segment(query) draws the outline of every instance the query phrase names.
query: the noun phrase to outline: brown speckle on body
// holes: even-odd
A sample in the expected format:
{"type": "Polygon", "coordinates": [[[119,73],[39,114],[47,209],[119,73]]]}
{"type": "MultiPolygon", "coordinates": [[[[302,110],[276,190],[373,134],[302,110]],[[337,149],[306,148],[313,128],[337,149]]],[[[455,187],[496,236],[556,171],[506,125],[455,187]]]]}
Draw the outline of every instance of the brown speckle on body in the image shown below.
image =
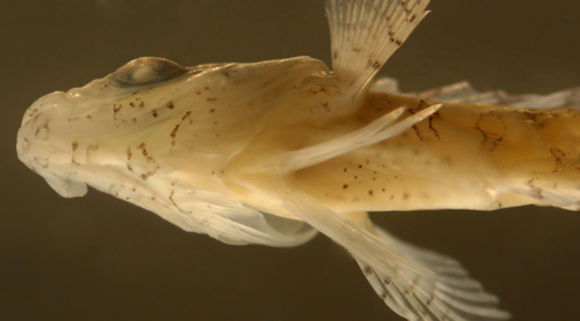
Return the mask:
{"type": "Polygon", "coordinates": [[[76,160],[75,156],[75,152],[78,148],[79,145],[78,144],[75,140],[73,143],[72,141],[72,151],[73,153],[71,155],[71,163],[75,165],[80,165],[80,163],[76,160]]]}
{"type": "Polygon", "coordinates": [[[152,169],[145,171],[144,172],[140,174],[140,176],[143,180],[147,180],[147,179],[155,174],[160,167],[160,166],[150,153],[148,152],[145,141],[143,142],[137,146],[137,149],[140,149],[142,155],[148,164],[153,165],[152,169]]]}
{"type": "Polygon", "coordinates": [[[113,117],[120,111],[123,106],[122,104],[113,104],[113,117]]]}
{"type": "Polygon", "coordinates": [[[556,168],[552,171],[554,172],[558,171],[561,166],[563,166],[563,160],[566,155],[566,153],[560,149],[555,147],[551,147],[550,149],[550,153],[554,159],[554,160],[556,164],[556,168]]]}
{"type": "Polygon", "coordinates": [[[367,277],[373,276],[372,275],[373,272],[370,266],[365,266],[363,270],[364,275],[367,277]]]}
{"type": "Polygon", "coordinates": [[[130,146],[128,146],[126,152],[127,157],[127,161],[131,160],[132,156],[132,151],[130,146]]]}
{"type": "Polygon", "coordinates": [[[501,117],[501,114],[491,113],[487,113],[485,114],[481,114],[476,124],[476,130],[478,130],[483,137],[483,139],[480,144],[480,150],[485,151],[491,152],[496,149],[500,142],[502,142],[504,134],[506,129],[506,125],[501,117]],[[498,121],[502,123],[504,133],[496,133],[489,130],[488,127],[491,127],[497,124],[498,121]]]}
{"type": "Polygon", "coordinates": [[[543,189],[539,187],[534,185],[535,179],[536,178],[531,178],[526,182],[529,187],[530,187],[532,192],[533,192],[535,198],[540,199],[540,200],[544,199],[543,193],[543,189]]]}

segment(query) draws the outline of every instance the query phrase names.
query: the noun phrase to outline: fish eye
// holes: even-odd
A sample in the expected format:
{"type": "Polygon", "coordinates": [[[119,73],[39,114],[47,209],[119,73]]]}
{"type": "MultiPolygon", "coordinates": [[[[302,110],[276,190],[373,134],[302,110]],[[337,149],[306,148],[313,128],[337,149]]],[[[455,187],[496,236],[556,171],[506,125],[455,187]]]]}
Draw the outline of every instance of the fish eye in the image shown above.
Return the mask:
{"type": "Polygon", "coordinates": [[[134,86],[138,86],[160,82],[179,76],[187,72],[188,70],[182,66],[168,59],[153,57],[143,57],[132,60],[118,69],[112,74],[112,78],[118,85],[123,87],[134,86]]]}

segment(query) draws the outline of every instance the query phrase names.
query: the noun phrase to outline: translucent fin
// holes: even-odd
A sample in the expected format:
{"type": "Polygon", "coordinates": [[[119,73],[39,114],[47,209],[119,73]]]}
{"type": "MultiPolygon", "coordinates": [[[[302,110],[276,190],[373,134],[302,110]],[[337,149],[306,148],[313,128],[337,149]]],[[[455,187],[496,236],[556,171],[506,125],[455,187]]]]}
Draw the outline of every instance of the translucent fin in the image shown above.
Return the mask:
{"type": "MultiPolygon", "coordinates": [[[[278,247],[286,247],[297,246],[310,240],[315,236],[316,231],[303,222],[271,215],[243,206],[238,200],[214,193],[182,187],[175,184],[170,191],[169,204],[162,204],[160,200],[145,202],[140,202],[141,206],[158,214],[165,219],[189,232],[204,233],[224,243],[234,245],[259,244],[278,247]]],[[[140,195],[134,193],[132,188],[125,188],[125,190],[115,190],[120,196],[129,195],[133,198],[140,195]]],[[[149,200],[149,196],[143,198],[149,200]]]]}
{"type": "Polygon", "coordinates": [[[405,111],[406,107],[400,107],[360,128],[347,134],[325,142],[299,150],[290,154],[285,162],[282,166],[283,172],[291,172],[323,162],[332,158],[352,151],[360,148],[372,145],[398,135],[431,115],[441,108],[443,104],[438,104],[427,107],[396,123],[394,123],[405,111]]]}
{"type": "Polygon", "coordinates": [[[409,320],[453,321],[488,320],[504,320],[510,317],[509,313],[496,309],[498,298],[483,291],[479,283],[469,278],[464,268],[456,261],[447,257],[403,243],[372,224],[362,224],[335,213],[307,195],[289,192],[284,196],[286,208],[315,228],[325,234],[344,247],[353,255],[370,284],[385,303],[396,313],[409,320]]]}
{"type": "Polygon", "coordinates": [[[430,0],[411,0],[407,1],[389,0],[327,0],[326,6],[331,38],[331,44],[333,68],[339,80],[352,88],[355,98],[363,90],[386,61],[406,39],[427,13],[425,9],[430,0]]]}
{"type": "Polygon", "coordinates": [[[437,274],[431,280],[402,269],[395,275],[390,275],[377,269],[357,258],[357,262],[371,285],[384,302],[400,315],[411,321],[419,317],[423,320],[489,320],[504,320],[510,317],[509,313],[499,310],[495,306],[498,302],[497,296],[484,292],[479,282],[469,278],[466,270],[456,261],[448,257],[407,244],[398,240],[380,228],[375,227],[375,233],[381,237],[383,241],[395,249],[407,258],[411,259],[437,274]]]}
{"type": "MultiPolygon", "coordinates": [[[[543,95],[535,94],[531,94],[511,95],[502,90],[482,92],[478,91],[472,87],[470,83],[464,81],[461,82],[421,92],[416,94],[419,98],[439,102],[463,104],[494,105],[499,105],[510,106],[519,108],[538,109],[567,108],[580,109],[580,86],[543,95]]],[[[372,87],[382,92],[382,87],[372,87]]]]}
{"type": "Polygon", "coordinates": [[[391,275],[396,275],[397,271],[402,268],[408,271],[412,271],[416,275],[422,275],[429,279],[436,277],[433,272],[411,259],[407,258],[389,244],[385,242],[379,237],[366,229],[339,215],[304,193],[294,191],[294,189],[288,187],[278,191],[280,198],[284,201],[283,206],[289,211],[301,219],[320,232],[324,234],[345,248],[359,259],[364,261],[391,275]]]}

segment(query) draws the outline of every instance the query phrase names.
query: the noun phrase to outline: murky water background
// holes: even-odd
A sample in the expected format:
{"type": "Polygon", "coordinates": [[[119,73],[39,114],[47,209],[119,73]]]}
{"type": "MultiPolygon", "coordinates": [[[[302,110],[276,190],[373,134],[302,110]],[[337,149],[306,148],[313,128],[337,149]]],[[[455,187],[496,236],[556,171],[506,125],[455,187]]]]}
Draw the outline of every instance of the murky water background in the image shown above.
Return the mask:
{"type": "MultiPolygon", "coordinates": [[[[50,91],[68,89],[109,73],[128,60],[141,56],[163,56],[187,65],[227,61],[253,61],[306,54],[329,61],[328,40],[322,0],[220,0],[58,1],[11,2],[0,10],[0,53],[3,75],[0,80],[2,168],[1,195],[4,206],[0,216],[0,320],[243,320],[268,321],[353,320],[399,320],[374,294],[349,256],[322,236],[297,249],[276,249],[256,246],[240,247],[226,246],[205,236],[185,233],[152,214],[93,190],[82,199],[67,200],[59,197],[42,180],[15,159],[15,133],[23,113],[33,100],[50,91]]],[[[397,77],[404,91],[419,90],[468,79],[480,89],[503,88],[515,93],[530,91],[543,92],[580,85],[580,3],[573,1],[491,1],[435,0],[430,7],[433,11],[398,53],[388,62],[382,73],[397,77]]],[[[377,221],[405,239],[458,257],[489,291],[500,295],[504,307],[514,314],[514,320],[576,320],[580,279],[580,214],[553,209],[528,207],[488,213],[445,212],[387,213],[376,215],[377,221]]]]}

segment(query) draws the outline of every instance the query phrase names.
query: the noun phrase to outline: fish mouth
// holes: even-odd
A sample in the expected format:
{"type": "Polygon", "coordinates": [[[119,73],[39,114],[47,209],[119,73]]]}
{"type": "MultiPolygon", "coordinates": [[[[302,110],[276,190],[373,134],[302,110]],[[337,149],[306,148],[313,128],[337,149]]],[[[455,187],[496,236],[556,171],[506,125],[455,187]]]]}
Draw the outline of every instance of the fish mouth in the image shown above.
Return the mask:
{"type": "Polygon", "coordinates": [[[56,140],[51,135],[51,120],[58,115],[53,115],[53,111],[57,110],[67,104],[67,94],[61,91],[57,91],[46,95],[37,100],[25,111],[21,125],[17,132],[16,143],[16,150],[18,159],[33,171],[42,176],[51,187],[60,195],[64,197],[77,197],[85,195],[87,191],[86,184],[77,182],[58,173],[60,172],[58,164],[55,164],[51,161],[57,150],[54,145],[56,140]]]}

